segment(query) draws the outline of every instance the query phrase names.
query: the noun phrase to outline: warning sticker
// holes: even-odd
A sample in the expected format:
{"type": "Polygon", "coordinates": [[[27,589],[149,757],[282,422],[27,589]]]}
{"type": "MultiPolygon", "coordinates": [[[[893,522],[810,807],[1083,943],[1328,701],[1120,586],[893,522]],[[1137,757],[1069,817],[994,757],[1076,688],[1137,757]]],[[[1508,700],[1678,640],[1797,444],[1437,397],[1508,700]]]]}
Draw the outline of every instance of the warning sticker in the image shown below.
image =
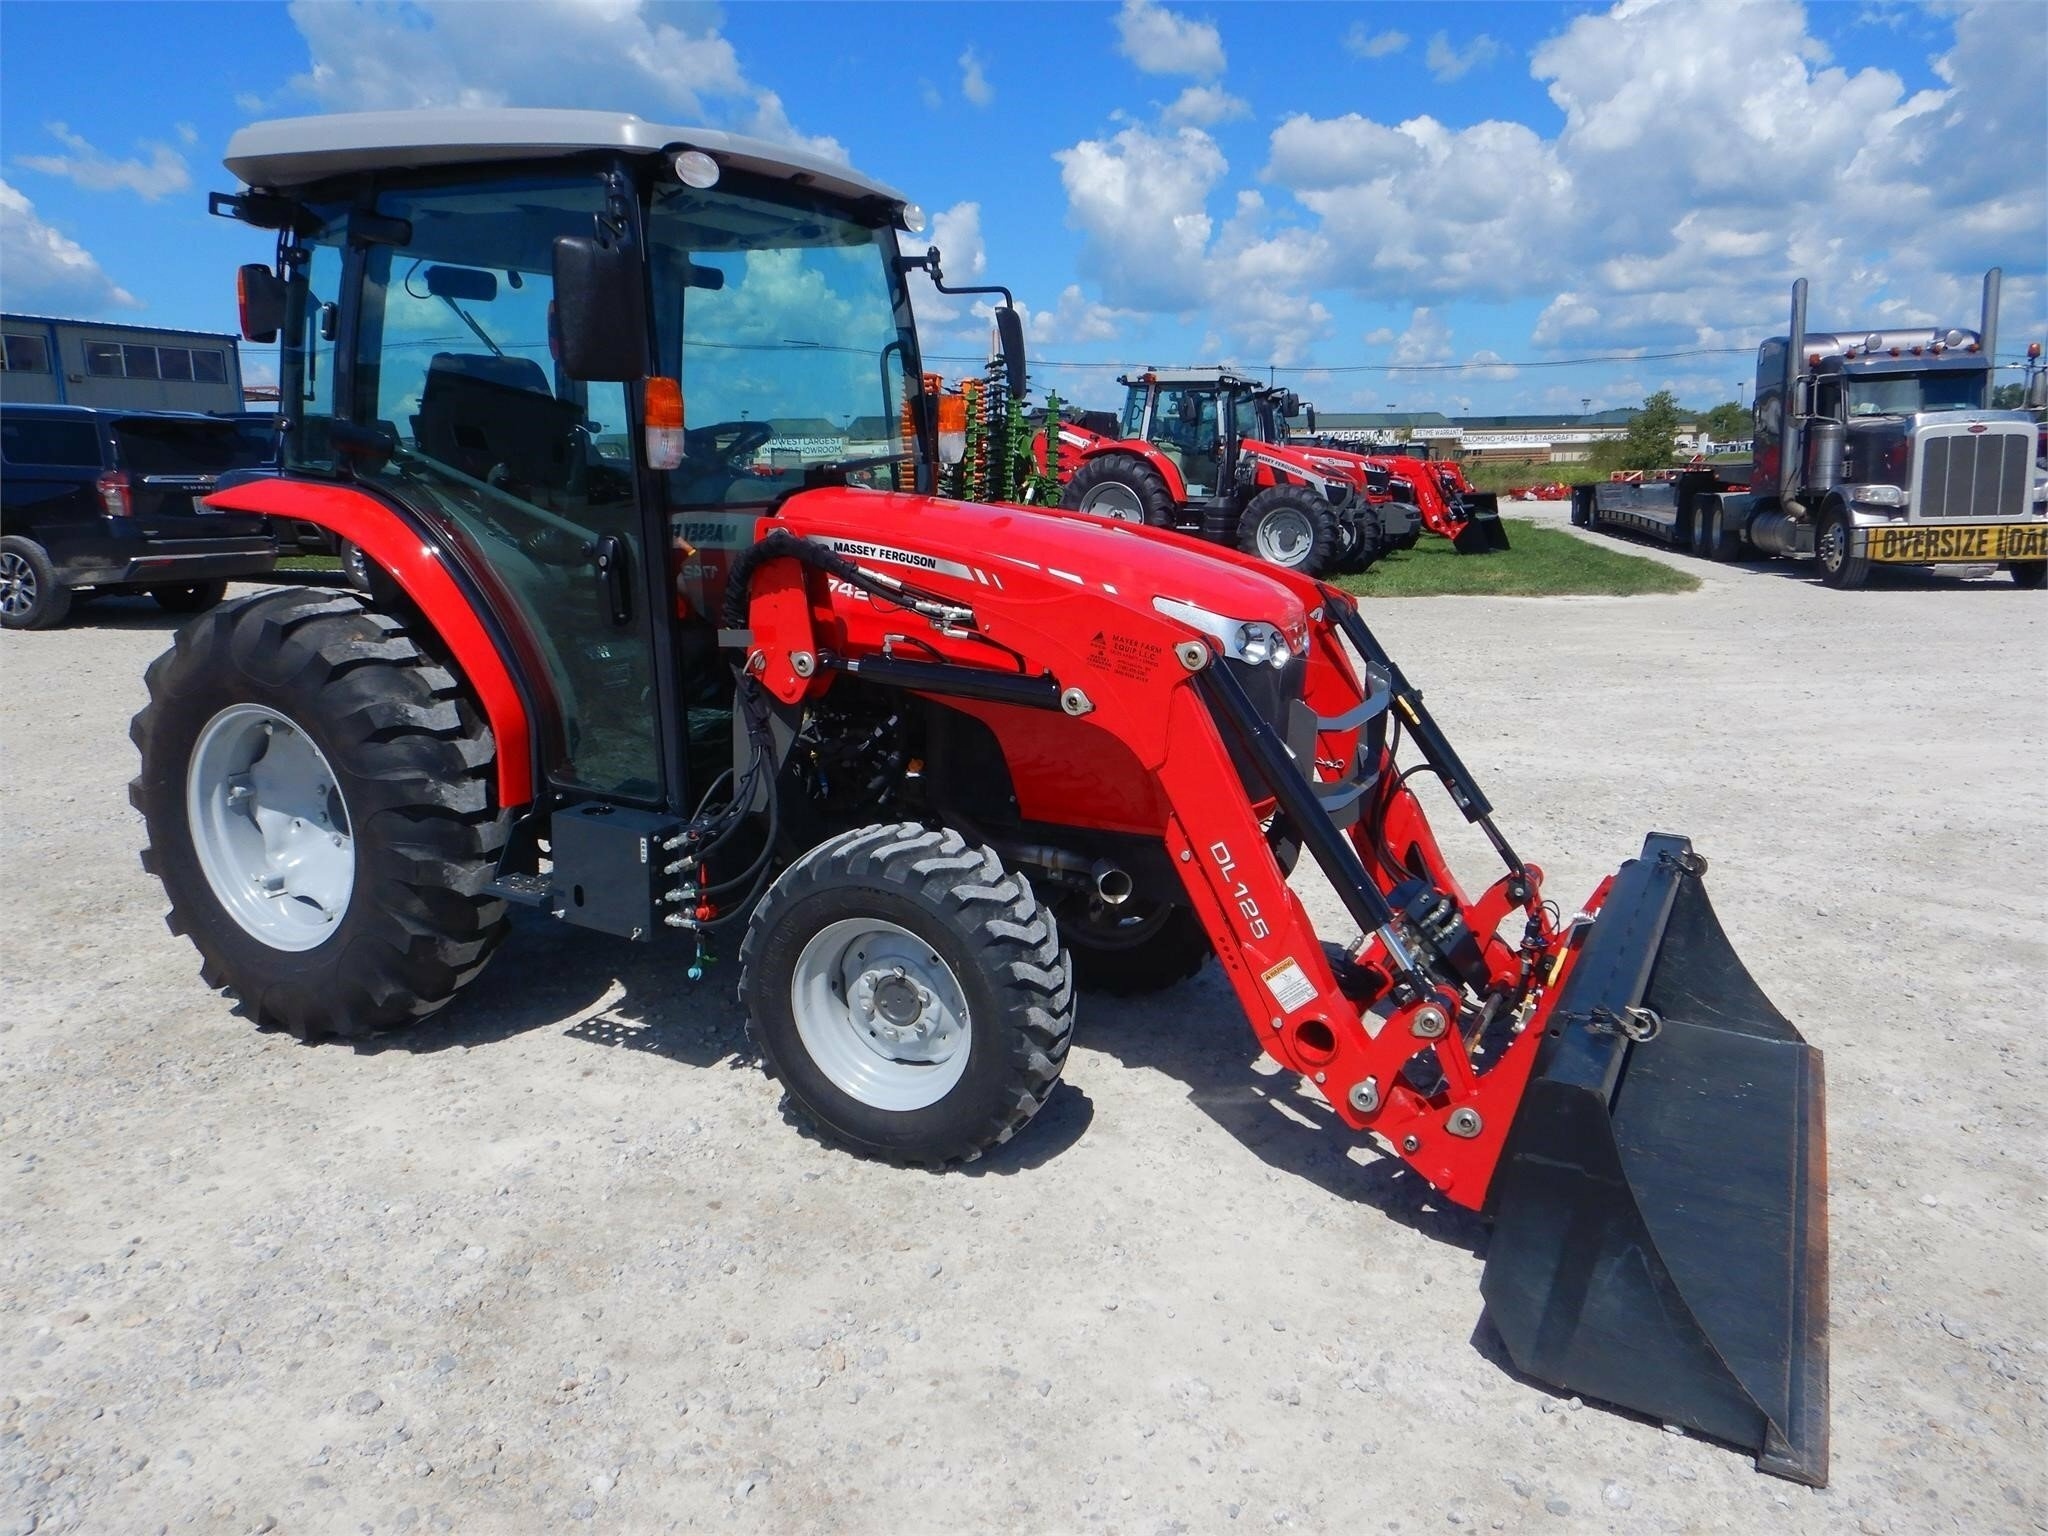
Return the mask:
{"type": "Polygon", "coordinates": [[[1289,958],[1263,972],[1262,979],[1284,1014],[1291,1013],[1315,1001],[1319,995],[1315,987],[1297,962],[1289,958]]]}

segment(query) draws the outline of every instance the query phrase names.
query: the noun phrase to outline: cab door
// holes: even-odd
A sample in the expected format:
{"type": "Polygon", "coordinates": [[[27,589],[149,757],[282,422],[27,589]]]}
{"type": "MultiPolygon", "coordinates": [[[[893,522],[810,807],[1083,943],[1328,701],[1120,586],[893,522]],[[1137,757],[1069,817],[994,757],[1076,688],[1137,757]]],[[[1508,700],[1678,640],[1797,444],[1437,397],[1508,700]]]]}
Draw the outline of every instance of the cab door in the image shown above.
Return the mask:
{"type": "Polygon", "coordinates": [[[644,502],[636,455],[637,403],[628,384],[571,381],[558,366],[551,340],[553,244],[558,235],[587,235],[608,204],[599,176],[500,176],[380,191],[367,238],[355,240],[360,291],[346,390],[355,427],[372,427],[395,451],[364,475],[393,495],[454,526],[469,558],[482,562],[542,669],[553,707],[539,723],[549,778],[558,789],[653,806],[675,797],[665,779],[661,700],[657,697],[656,628],[644,502]]]}

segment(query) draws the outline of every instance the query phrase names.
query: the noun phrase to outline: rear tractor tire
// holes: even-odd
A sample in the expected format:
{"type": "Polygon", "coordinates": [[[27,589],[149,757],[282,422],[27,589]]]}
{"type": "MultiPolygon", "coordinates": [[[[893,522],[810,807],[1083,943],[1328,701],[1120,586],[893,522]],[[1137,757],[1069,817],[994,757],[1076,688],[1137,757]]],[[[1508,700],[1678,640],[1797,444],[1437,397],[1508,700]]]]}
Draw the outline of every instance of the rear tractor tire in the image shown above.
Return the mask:
{"type": "Polygon", "coordinates": [[[1051,912],[989,849],[971,844],[955,831],[906,823],[869,826],[826,840],[789,867],[774,883],[749,922],[741,953],[741,993],[763,1066],[783,1084],[792,1105],[823,1139],[865,1157],[936,1168],[965,1163],[1010,1138],[1039,1111],[1058,1080],[1073,1032],[1074,998],[1070,964],[1051,912]]]}
{"type": "Polygon", "coordinates": [[[1194,911],[1182,904],[1128,902],[1120,906],[1108,906],[1091,894],[1073,899],[1063,907],[1061,933],[1072,959],[1075,981],[1081,989],[1119,996],[1138,996],[1163,990],[1196,975],[1213,953],[1209,939],[1194,911]]]}
{"type": "Polygon", "coordinates": [[[1359,574],[1365,571],[1393,549],[1380,507],[1359,498],[1345,513],[1340,529],[1340,548],[1332,563],[1332,570],[1338,574],[1359,574]]]}
{"type": "Polygon", "coordinates": [[[400,624],[348,595],[295,588],[265,594],[205,613],[184,627],[146,674],[150,701],[130,727],[143,762],[129,793],[148,830],[142,865],[161,880],[171,904],[167,924],[198,948],[205,984],[229,992],[253,1021],[306,1039],[361,1036],[414,1024],[440,1009],[481,970],[505,930],[505,903],[489,894],[508,819],[495,805],[494,738],[453,675],[424,654],[400,624]]]}
{"type": "Polygon", "coordinates": [[[1303,486],[1275,485],[1259,492],[1247,505],[1239,525],[1238,548],[1271,564],[1311,576],[1320,576],[1328,572],[1337,553],[1340,538],[1333,510],[1320,492],[1303,486]]]}
{"type": "Polygon", "coordinates": [[[1170,529],[1175,525],[1176,505],[1164,479],[1151,465],[1129,453],[1109,453],[1087,461],[1072,475],[1061,494],[1060,507],[1092,515],[1170,529]]]}

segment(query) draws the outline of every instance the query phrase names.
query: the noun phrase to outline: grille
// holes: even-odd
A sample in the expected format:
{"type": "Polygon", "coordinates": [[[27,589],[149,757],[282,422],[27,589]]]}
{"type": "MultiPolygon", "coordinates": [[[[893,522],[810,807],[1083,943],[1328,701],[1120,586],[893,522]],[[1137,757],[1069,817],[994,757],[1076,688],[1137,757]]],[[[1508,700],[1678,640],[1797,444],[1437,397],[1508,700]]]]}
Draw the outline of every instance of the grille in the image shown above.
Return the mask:
{"type": "Polygon", "coordinates": [[[2030,484],[2029,435],[2019,433],[1989,431],[1979,434],[1960,433],[1932,437],[1921,442],[1921,492],[1914,510],[1919,519],[1994,519],[2025,515],[2030,484]]]}

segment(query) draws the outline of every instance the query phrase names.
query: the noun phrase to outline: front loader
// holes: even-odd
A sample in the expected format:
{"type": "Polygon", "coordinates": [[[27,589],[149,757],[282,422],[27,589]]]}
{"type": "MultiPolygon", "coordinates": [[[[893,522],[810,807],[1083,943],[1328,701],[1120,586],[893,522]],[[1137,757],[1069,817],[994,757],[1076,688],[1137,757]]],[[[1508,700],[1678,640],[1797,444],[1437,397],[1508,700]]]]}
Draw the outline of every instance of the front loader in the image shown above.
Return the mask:
{"type": "Polygon", "coordinates": [[[242,129],[227,162],[249,186],[216,207],[277,237],[277,262],[242,269],[244,334],[282,337],[283,463],[216,489],[213,506],[315,522],[364,551],[371,591],[275,590],[200,616],[150,669],[134,795],[177,930],[247,1015],[309,1040],[415,1027],[478,978],[517,908],[633,941],[670,943],[694,976],[735,952],[753,1043],[802,1116],[858,1154],[937,1168],[967,1161],[1024,1129],[1061,1074],[1081,995],[1166,987],[1215,958],[1265,1053],[1323,1093],[1340,1121],[1491,1222],[1485,1308],[1524,1374],[1741,1446],[1767,1471],[1820,1484],[1827,1448],[1826,1218],[1821,1061],[1742,969],[1706,898],[1706,863],[1683,837],[1658,833],[1566,918],[1354,601],[1309,577],[1132,522],[935,498],[937,419],[925,399],[897,234],[919,217],[891,190],[798,151],[610,114],[500,110],[332,116],[242,129]],[[1501,869],[1474,893],[1447,866],[1417,793],[1425,773],[1490,841],[1501,869]],[[1346,919],[1322,933],[1288,879],[1303,854],[1329,879],[1346,919]]]}

